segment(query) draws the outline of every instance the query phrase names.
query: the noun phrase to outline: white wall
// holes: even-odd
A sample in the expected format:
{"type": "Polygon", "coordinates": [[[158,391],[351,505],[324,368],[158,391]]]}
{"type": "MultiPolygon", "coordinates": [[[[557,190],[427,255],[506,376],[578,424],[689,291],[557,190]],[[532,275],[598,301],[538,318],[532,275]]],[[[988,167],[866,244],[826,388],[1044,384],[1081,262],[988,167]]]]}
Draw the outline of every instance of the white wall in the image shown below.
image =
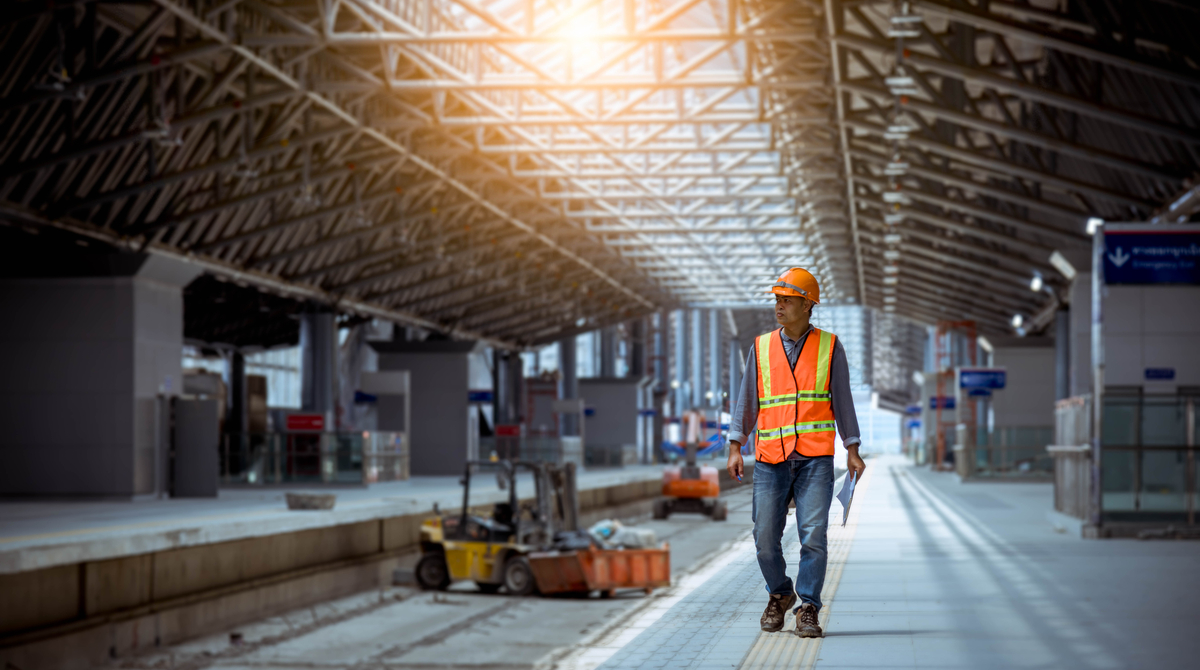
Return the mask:
{"type": "Polygon", "coordinates": [[[378,366],[380,371],[405,370],[410,371],[412,425],[410,433],[410,466],[412,475],[461,475],[467,457],[470,426],[467,421],[468,393],[470,373],[471,343],[457,342],[405,343],[371,342],[379,357],[378,366]]]}
{"type": "Polygon", "coordinates": [[[1054,426],[1055,384],[1055,350],[1051,339],[1045,346],[1015,346],[1009,347],[995,346],[993,353],[993,366],[1006,369],[1006,388],[993,393],[991,404],[994,414],[995,427],[1000,428],[1019,426],[1054,426]]]}
{"type": "MultiPolygon", "coordinates": [[[[1107,286],[1104,313],[1105,353],[1106,357],[1105,386],[1140,386],[1148,393],[1173,393],[1181,386],[1200,386],[1200,286],[1107,286]],[[1174,381],[1147,381],[1145,375],[1146,368],[1175,368],[1174,381]]],[[[1090,274],[1084,273],[1078,276],[1072,288],[1071,320],[1072,336],[1071,394],[1075,396],[1091,392],[1090,321],[1091,317],[1090,274]]]]}

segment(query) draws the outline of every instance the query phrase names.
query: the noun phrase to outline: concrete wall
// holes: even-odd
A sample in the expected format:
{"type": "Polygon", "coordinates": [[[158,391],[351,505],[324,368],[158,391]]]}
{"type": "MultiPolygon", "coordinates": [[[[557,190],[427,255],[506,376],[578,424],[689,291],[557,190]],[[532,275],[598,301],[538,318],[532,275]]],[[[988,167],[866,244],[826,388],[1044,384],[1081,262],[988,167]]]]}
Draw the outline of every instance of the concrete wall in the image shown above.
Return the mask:
{"type": "Polygon", "coordinates": [[[594,409],[594,415],[585,418],[585,438],[588,445],[610,446],[637,445],[638,389],[639,378],[585,378],[579,380],[580,396],[584,399],[586,407],[594,409]]]}
{"type": "Polygon", "coordinates": [[[999,428],[1019,426],[1054,426],[1055,380],[1055,352],[1053,340],[1046,338],[1013,338],[1025,341],[1005,346],[994,341],[993,366],[1007,369],[1006,389],[994,392],[991,402],[994,414],[995,426],[999,428]]]}
{"type": "Polygon", "coordinates": [[[469,356],[475,347],[473,342],[371,342],[378,355],[379,371],[404,370],[410,371],[412,426],[411,431],[410,464],[412,475],[461,475],[467,457],[469,442],[468,402],[469,356]]]}
{"type": "Polygon", "coordinates": [[[0,283],[0,312],[11,317],[0,334],[0,352],[5,373],[0,375],[0,451],[0,493],[11,495],[68,495],[126,497],[155,491],[155,398],[158,393],[177,394],[182,386],[181,363],[183,316],[181,285],[165,283],[152,276],[6,280],[0,283]]]}
{"type": "MultiPolygon", "coordinates": [[[[1106,288],[1105,317],[1106,386],[1141,386],[1146,393],[1173,393],[1181,386],[1200,386],[1200,286],[1111,286],[1106,288]],[[1175,368],[1174,381],[1145,380],[1146,368],[1175,368]]],[[[1091,322],[1090,273],[1081,273],[1071,288],[1071,395],[1091,394],[1091,322]]]]}

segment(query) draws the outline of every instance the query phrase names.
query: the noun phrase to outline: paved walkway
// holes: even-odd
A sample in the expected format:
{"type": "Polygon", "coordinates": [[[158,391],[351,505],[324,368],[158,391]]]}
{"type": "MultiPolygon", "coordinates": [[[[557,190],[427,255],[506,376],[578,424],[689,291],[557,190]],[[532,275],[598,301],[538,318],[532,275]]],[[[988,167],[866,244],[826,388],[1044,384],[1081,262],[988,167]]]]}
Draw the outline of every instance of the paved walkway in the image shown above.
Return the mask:
{"type": "MultiPolygon", "coordinates": [[[[1200,636],[1194,631],[1200,610],[1200,542],[1083,539],[1064,534],[1045,518],[1052,505],[1050,484],[959,483],[957,477],[912,467],[893,457],[871,460],[869,474],[855,500],[851,526],[831,530],[830,569],[827,579],[826,639],[806,642],[788,633],[762,634],[757,625],[766,598],[748,537],[714,558],[715,566],[699,583],[680,584],[663,594],[657,613],[652,606],[593,640],[590,653],[579,653],[568,667],[613,669],[658,668],[718,669],[751,668],[1194,668],[1200,651],[1200,636]]],[[[785,532],[785,550],[794,562],[799,553],[793,524],[785,532]]]]}

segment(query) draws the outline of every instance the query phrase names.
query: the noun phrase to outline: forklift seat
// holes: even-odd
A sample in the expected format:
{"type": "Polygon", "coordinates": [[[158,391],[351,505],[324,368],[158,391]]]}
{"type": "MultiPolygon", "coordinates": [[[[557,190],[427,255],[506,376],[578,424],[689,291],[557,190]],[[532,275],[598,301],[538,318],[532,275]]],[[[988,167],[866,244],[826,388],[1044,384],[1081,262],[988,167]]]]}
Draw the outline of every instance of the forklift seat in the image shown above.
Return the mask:
{"type": "Polygon", "coordinates": [[[494,503],[492,518],[495,522],[504,526],[512,527],[514,520],[514,510],[511,504],[506,502],[494,503]]]}

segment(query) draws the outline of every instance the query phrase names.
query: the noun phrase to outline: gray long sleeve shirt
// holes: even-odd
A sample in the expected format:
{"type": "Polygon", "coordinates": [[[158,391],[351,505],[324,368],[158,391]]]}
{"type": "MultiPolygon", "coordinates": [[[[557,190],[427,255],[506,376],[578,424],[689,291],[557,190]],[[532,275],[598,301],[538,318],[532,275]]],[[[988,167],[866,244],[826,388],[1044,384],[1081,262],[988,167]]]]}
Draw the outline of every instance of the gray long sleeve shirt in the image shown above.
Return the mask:
{"type": "MultiPolygon", "coordinates": [[[[830,369],[830,385],[831,399],[836,425],[844,445],[851,446],[861,442],[859,429],[849,381],[848,361],[840,339],[836,339],[830,369]]],[[[758,370],[756,348],[752,343],[737,400],[732,412],[728,439],[744,444],[748,433],[753,431],[759,413],[758,390],[758,370]]],[[[810,325],[808,330],[793,342],[785,333],[781,333],[782,343],[790,365],[794,367],[809,335],[814,328],[810,325]]],[[[788,459],[805,458],[793,450],[788,459]]]]}

